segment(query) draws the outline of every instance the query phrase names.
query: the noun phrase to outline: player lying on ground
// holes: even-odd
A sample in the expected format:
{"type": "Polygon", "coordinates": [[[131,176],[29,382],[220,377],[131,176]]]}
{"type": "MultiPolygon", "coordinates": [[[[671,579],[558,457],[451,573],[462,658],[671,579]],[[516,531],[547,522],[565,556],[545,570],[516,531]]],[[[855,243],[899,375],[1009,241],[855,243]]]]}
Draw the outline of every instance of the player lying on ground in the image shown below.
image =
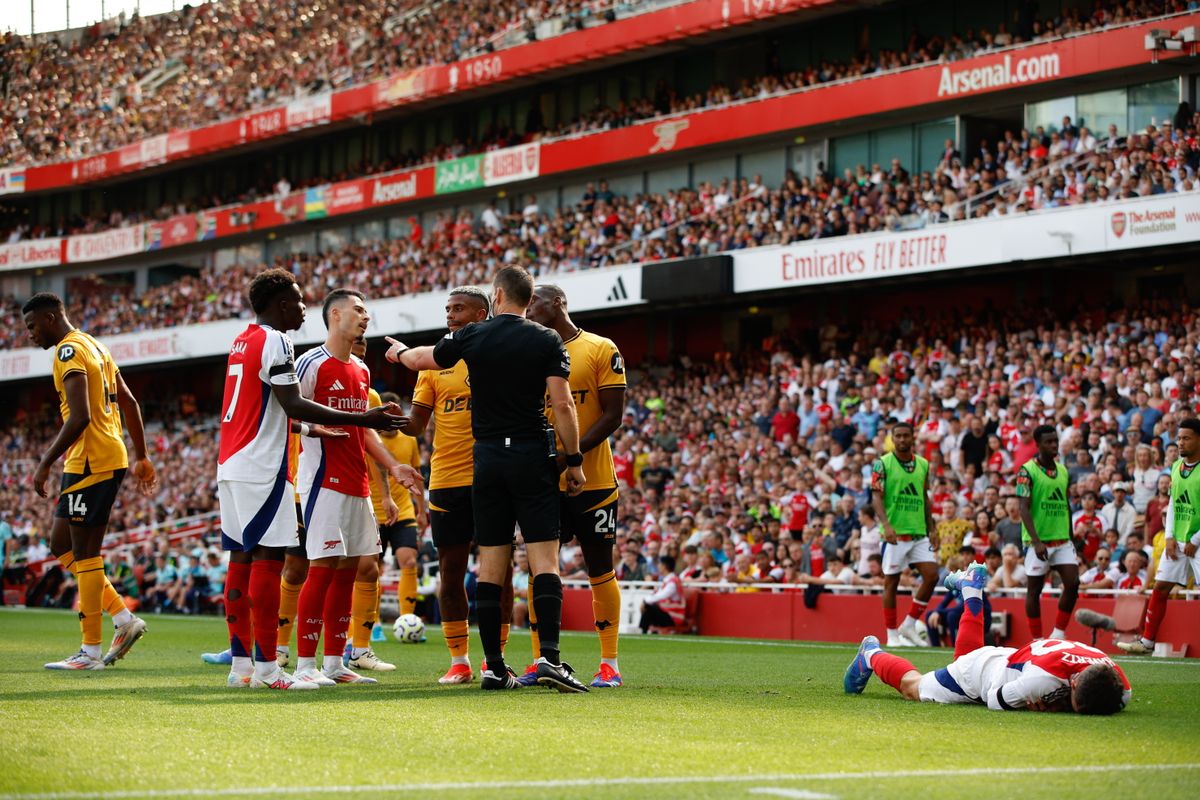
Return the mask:
{"type": "Polygon", "coordinates": [[[983,590],[987,576],[985,565],[978,564],[947,577],[945,585],[962,595],[965,607],[956,644],[954,663],[934,672],[922,674],[907,660],[883,651],[876,636],[866,636],[844,676],[844,691],[861,695],[873,673],[908,700],[948,704],[981,703],[994,710],[1074,711],[1081,714],[1110,715],[1125,708],[1130,696],[1129,684],[1122,670],[1102,651],[1077,642],[1052,639],[1038,639],[1021,649],[984,646],[983,590]]]}

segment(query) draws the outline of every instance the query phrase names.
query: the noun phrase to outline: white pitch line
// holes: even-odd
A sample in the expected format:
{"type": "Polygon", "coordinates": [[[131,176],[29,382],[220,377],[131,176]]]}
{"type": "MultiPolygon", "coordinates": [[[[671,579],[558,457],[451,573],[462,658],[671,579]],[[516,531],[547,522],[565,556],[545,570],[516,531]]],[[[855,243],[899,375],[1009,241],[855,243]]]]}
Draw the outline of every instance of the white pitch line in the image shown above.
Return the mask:
{"type": "Polygon", "coordinates": [[[837,796],[800,789],[790,789],[774,787],[756,787],[746,790],[751,794],[775,796],[785,798],[790,798],[796,800],[838,800],[837,796]]]}
{"type": "Polygon", "coordinates": [[[744,775],[653,777],[632,777],[515,781],[464,782],[352,785],[269,787],[160,789],[90,792],[58,792],[0,795],[0,800],[102,800],[118,798],[216,797],[287,794],[310,795],[326,793],[345,794],[364,792],[407,794],[429,792],[510,789],[525,790],[571,788],[594,788],[614,786],[665,786],[691,784],[802,782],[909,779],[914,778],[1144,771],[1149,770],[1200,770],[1200,763],[1142,764],[1042,767],[989,767],[958,769],[744,775]]]}

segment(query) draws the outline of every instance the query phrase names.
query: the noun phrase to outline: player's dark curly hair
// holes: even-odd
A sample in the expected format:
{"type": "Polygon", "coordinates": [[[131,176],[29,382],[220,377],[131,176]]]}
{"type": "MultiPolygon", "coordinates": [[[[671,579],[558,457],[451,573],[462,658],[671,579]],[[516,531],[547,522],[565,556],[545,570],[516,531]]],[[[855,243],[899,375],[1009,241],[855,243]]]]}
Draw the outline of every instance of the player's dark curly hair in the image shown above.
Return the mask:
{"type": "Polygon", "coordinates": [[[287,270],[280,268],[273,268],[264,271],[255,276],[249,287],[248,294],[251,307],[255,313],[262,313],[269,307],[271,302],[277,298],[278,294],[296,283],[295,277],[287,270]]]}
{"type": "Polygon", "coordinates": [[[64,304],[60,297],[55,294],[48,292],[42,292],[36,294],[25,303],[22,308],[22,313],[27,314],[31,312],[45,310],[64,309],[64,304]]]}
{"type": "Polygon", "coordinates": [[[1032,431],[1032,438],[1034,442],[1040,442],[1045,435],[1056,433],[1056,429],[1050,425],[1039,425],[1032,431]]]}
{"type": "Polygon", "coordinates": [[[1124,684],[1114,668],[1105,664],[1094,664],[1076,676],[1073,694],[1077,712],[1086,715],[1112,715],[1124,709],[1124,684]]]}

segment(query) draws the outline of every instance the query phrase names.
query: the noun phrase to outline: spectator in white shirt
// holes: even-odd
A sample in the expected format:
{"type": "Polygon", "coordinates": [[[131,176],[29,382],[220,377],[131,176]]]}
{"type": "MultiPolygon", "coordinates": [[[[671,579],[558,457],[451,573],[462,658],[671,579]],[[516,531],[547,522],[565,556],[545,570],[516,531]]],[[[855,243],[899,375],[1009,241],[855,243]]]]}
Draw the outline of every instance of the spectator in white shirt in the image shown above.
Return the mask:
{"type": "Polygon", "coordinates": [[[1101,516],[1107,529],[1115,529],[1118,533],[1120,542],[1124,544],[1125,540],[1134,529],[1138,512],[1128,498],[1129,487],[1125,483],[1117,482],[1112,487],[1114,500],[1106,504],[1101,511],[1101,516]]]}
{"type": "Polygon", "coordinates": [[[529,222],[535,220],[540,213],[540,209],[538,205],[536,195],[529,195],[529,201],[522,211],[522,215],[525,221],[529,222]]]}
{"type": "Polygon", "coordinates": [[[988,591],[993,592],[999,589],[1008,589],[1024,587],[1027,583],[1027,577],[1020,556],[1020,551],[1014,544],[1007,544],[1002,550],[1002,561],[988,585],[988,591]]]}
{"type": "Polygon", "coordinates": [[[1105,548],[1101,548],[1095,555],[1094,566],[1085,571],[1080,578],[1080,586],[1082,590],[1104,590],[1113,588],[1114,580],[1108,574],[1111,564],[1111,552],[1105,548]]]}
{"type": "Polygon", "coordinates": [[[1139,444],[1135,451],[1135,464],[1133,472],[1133,489],[1132,504],[1138,513],[1145,513],[1147,505],[1156,494],[1158,478],[1164,472],[1153,465],[1153,455],[1151,447],[1146,444],[1139,444]]]}

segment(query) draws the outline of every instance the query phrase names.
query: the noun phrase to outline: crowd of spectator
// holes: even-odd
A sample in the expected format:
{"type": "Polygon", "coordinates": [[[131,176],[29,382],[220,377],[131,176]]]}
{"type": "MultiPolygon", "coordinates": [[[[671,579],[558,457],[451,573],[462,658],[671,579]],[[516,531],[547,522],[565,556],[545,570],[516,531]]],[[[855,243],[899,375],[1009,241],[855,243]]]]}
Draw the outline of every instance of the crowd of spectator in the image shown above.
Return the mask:
{"type": "MultiPolygon", "coordinates": [[[[746,78],[734,88],[718,82],[702,93],[685,95],[661,79],[649,95],[624,101],[611,108],[598,99],[595,106],[571,120],[545,125],[535,104],[521,134],[507,124],[492,125],[477,138],[446,140],[426,149],[365,160],[335,175],[326,175],[292,183],[273,174],[270,164],[246,171],[246,184],[233,195],[204,194],[150,208],[109,209],[105,212],[60,220],[54,224],[34,224],[17,216],[3,225],[10,240],[79,234],[146,222],[233,203],[250,202],[291,190],[423,164],[544,138],[581,134],[619,127],[657,116],[682,113],[771,96],[831,82],[869,76],[914,65],[972,57],[1000,47],[1085,32],[1138,19],[1185,10],[1184,2],[1122,3],[1097,2],[1090,16],[1073,9],[1047,20],[1019,15],[1011,31],[1001,22],[995,32],[967,27],[960,35],[923,37],[915,32],[902,51],[881,50],[873,54],[869,52],[842,64],[824,61],[790,72],[776,67],[755,78],[746,78]]],[[[1083,131],[1069,125],[1076,135],[1069,147],[1090,149],[1106,138],[1103,131],[1083,131]]],[[[1042,137],[1051,160],[1065,153],[1058,131],[1036,131],[1032,135],[1042,137]]],[[[1019,167],[1008,162],[1009,151],[983,149],[996,159],[996,171],[1011,176],[1019,167]]],[[[955,179],[963,180],[970,161],[962,160],[956,168],[955,179]]],[[[3,139],[0,135],[0,167],[4,164],[3,139]]]]}
{"type": "Polygon", "coordinates": [[[1035,452],[1031,429],[1047,423],[1059,428],[1062,460],[1069,470],[1073,528],[1085,589],[1145,589],[1161,538],[1168,485],[1165,473],[1178,454],[1173,440],[1178,421],[1195,413],[1200,320],[1194,311],[1163,304],[1136,310],[1057,317],[1045,313],[970,315],[965,318],[909,311],[892,331],[831,325],[818,351],[803,357],[778,349],[749,358],[653,369],[631,388],[625,426],[616,441],[617,472],[631,488],[622,497],[617,541],[620,577],[655,580],[660,552],[675,556],[684,582],[729,584],[818,583],[836,592],[838,586],[880,586],[880,528],[870,503],[869,471],[874,459],[890,448],[893,420],[916,423],[918,451],[932,462],[934,512],[945,570],[975,559],[988,565],[993,590],[1021,588],[1025,581],[1014,475],[1035,452]]]}
{"type": "MultiPolygon", "coordinates": [[[[0,74],[4,93],[0,101],[0,166],[78,159],[172,130],[185,129],[327,89],[343,88],[419,67],[450,63],[494,48],[505,33],[522,30],[532,34],[539,22],[563,16],[583,20],[614,6],[600,0],[468,0],[445,6],[410,0],[370,0],[351,4],[324,0],[242,0],[192,4],[172,13],[102,22],[85,31],[82,40],[68,43],[54,37],[23,37],[9,31],[0,38],[0,74]]],[[[638,5],[629,0],[622,7],[638,5]]]]}
{"type": "MultiPolygon", "coordinates": [[[[498,265],[518,263],[538,276],[616,264],[701,255],[836,236],[923,226],[970,218],[995,217],[1057,207],[1172,192],[1190,192],[1198,189],[1200,115],[1182,107],[1178,119],[1125,138],[1113,127],[1102,141],[1067,117],[1056,132],[1022,130],[993,144],[985,141],[964,157],[949,140],[936,170],[912,175],[899,160],[808,178],[789,171],[777,188],[768,188],[761,175],[630,197],[614,193],[605,181],[587,185],[580,201],[564,208],[544,209],[533,195],[509,214],[492,203],[477,215],[466,209],[440,213],[428,232],[412,217],[406,238],[351,243],[338,252],[289,255],[273,262],[295,273],[311,305],[336,286],[354,285],[381,299],[486,281],[498,265]]],[[[150,288],[134,298],[132,286],[75,278],[66,297],[73,322],[101,336],[247,316],[244,288],[264,264],[200,270],[199,274],[150,288]]],[[[17,297],[0,298],[0,349],[25,345],[17,297]]]]}
{"type": "MultiPolygon", "coordinates": [[[[1033,427],[1051,424],[1060,432],[1060,458],[1069,472],[1073,532],[1086,590],[1146,590],[1162,540],[1168,467],[1179,455],[1174,439],[1179,421],[1195,413],[1199,389],[1200,312],[1170,300],[1109,312],[1094,308],[1056,314],[1046,309],[904,309],[895,321],[828,322],[808,347],[776,337],[740,354],[632,368],[622,429],[614,437],[614,460],[621,487],[615,548],[619,579],[657,580],[661,554],[674,556],[683,581],[753,592],[765,584],[808,584],[834,592],[880,585],[881,532],[871,504],[869,473],[874,460],[889,450],[896,420],[914,422],[918,453],[930,460],[934,514],[945,570],[975,560],[988,564],[992,591],[1019,590],[1025,583],[1014,481],[1019,466],[1034,455],[1033,427]]],[[[213,508],[214,437],[187,423],[153,434],[162,487],[158,497],[143,502],[127,486],[112,523],[113,530],[213,508]]],[[[36,500],[25,483],[29,461],[55,429],[50,411],[35,424],[19,422],[0,441],[9,456],[0,468],[0,530],[7,530],[6,559],[45,557],[49,503],[36,500]]],[[[565,578],[587,577],[576,546],[561,552],[565,578]]],[[[143,566],[171,552],[161,541],[137,550],[143,566]]]]}

